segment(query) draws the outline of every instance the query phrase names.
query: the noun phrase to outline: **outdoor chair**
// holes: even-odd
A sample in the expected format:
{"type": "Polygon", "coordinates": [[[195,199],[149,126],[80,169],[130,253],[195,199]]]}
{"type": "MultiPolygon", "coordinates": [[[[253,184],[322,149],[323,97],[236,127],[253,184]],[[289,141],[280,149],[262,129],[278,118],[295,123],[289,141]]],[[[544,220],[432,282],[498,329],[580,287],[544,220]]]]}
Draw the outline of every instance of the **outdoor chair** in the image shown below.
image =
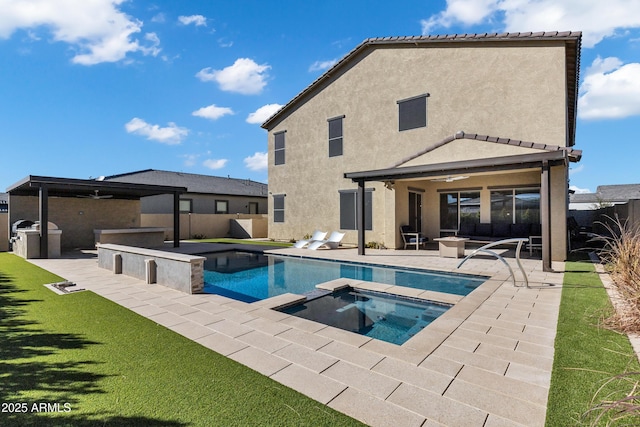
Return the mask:
{"type": "Polygon", "coordinates": [[[340,232],[335,231],[330,234],[329,239],[312,242],[308,245],[307,249],[314,250],[324,246],[329,249],[333,249],[338,248],[345,234],[340,232]]]}
{"type": "Polygon", "coordinates": [[[293,245],[294,248],[303,248],[313,242],[317,241],[321,241],[325,239],[327,234],[327,232],[319,231],[321,230],[315,230],[310,239],[304,239],[296,241],[293,245]]]}
{"type": "Polygon", "coordinates": [[[400,227],[401,234],[404,244],[404,249],[407,249],[407,246],[415,245],[417,251],[421,245],[422,246],[426,244],[429,238],[422,236],[421,232],[416,232],[411,230],[410,226],[406,225],[400,227]]]}

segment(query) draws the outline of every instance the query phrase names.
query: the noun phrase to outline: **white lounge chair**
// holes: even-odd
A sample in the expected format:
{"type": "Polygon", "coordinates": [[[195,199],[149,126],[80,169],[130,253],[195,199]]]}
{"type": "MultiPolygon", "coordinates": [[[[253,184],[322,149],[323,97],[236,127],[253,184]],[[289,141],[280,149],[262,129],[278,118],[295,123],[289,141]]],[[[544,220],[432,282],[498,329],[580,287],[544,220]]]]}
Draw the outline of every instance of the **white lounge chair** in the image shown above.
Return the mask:
{"type": "Polygon", "coordinates": [[[319,231],[321,230],[315,230],[310,239],[305,239],[299,240],[293,244],[294,249],[295,248],[303,248],[309,244],[316,241],[321,241],[325,239],[327,234],[327,232],[319,231]]]}
{"type": "Polygon", "coordinates": [[[345,234],[346,233],[337,232],[335,231],[331,233],[328,239],[324,240],[317,241],[310,243],[307,249],[314,250],[324,246],[330,249],[334,249],[338,247],[345,234]]]}

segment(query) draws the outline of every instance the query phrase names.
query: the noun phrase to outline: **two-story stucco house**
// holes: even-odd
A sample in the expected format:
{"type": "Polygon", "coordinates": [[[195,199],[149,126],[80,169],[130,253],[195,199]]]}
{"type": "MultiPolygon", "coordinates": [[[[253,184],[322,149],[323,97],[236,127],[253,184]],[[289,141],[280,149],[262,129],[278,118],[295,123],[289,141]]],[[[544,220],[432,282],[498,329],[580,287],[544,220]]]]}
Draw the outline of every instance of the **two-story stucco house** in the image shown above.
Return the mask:
{"type": "Polygon", "coordinates": [[[565,260],[567,250],[568,163],[579,161],[582,153],[574,147],[581,32],[542,32],[381,38],[367,39],[290,101],[262,125],[268,132],[269,171],[269,236],[276,239],[299,238],[315,229],[346,231],[343,243],[357,243],[362,254],[367,241],[381,242],[392,249],[403,246],[399,226],[407,225],[433,239],[471,229],[498,236],[541,234],[544,268],[551,268],[551,260],[565,260]]]}

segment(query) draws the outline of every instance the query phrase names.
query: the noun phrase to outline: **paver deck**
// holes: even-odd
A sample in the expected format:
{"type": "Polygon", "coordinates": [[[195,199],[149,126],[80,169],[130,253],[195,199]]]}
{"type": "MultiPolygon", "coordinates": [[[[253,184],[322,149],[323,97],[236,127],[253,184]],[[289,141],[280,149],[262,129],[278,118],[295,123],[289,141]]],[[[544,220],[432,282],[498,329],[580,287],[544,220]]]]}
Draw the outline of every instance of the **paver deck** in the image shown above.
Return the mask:
{"type": "MultiPolygon", "coordinates": [[[[354,249],[308,251],[290,248],[273,251],[284,254],[487,275],[491,278],[405,344],[398,346],[270,310],[269,300],[248,304],[217,295],[203,294],[191,295],[110,272],[97,266],[97,257],[73,257],[29,261],[92,291],[306,395],[320,402],[373,426],[544,426],[564,268],[562,263],[553,264],[555,272],[543,272],[541,260],[525,259],[523,264],[528,274],[530,287],[513,286],[505,266],[497,260],[473,258],[457,271],[458,260],[438,257],[437,251],[370,250],[363,257],[354,249]]],[[[208,252],[213,246],[183,245],[182,252],[208,252]]]]}

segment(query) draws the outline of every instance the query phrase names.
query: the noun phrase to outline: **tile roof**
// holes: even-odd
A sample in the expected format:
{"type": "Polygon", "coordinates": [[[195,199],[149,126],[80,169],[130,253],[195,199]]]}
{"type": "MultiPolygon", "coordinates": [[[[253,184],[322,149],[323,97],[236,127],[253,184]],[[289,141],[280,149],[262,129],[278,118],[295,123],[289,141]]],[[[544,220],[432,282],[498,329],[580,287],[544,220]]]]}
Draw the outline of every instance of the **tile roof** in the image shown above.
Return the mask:
{"type": "Polygon", "coordinates": [[[636,200],[640,199],[640,184],[621,184],[619,185],[604,185],[598,186],[595,193],[575,193],[570,196],[570,201],[573,203],[588,203],[611,202],[626,202],[629,200],[636,200]]]}
{"type": "Polygon", "coordinates": [[[217,194],[260,197],[267,197],[268,192],[266,184],[247,179],[243,179],[177,172],[149,169],[104,177],[104,181],[112,181],[186,187],[189,193],[210,194],[217,194]]]}
{"type": "Polygon", "coordinates": [[[463,131],[459,131],[455,134],[445,138],[434,145],[413,154],[392,165],[391,167],[398,167],[403,164],[449,143],[457,139],[466,139],[491,142],[501,144],[531,148],[548,151],[566,151],[570,160],[576,162],[580,160],[583,151],[574,149],[552,145],[543,144],[507,138],[498,137],[476,134],[466,133],[463,131]]]}
{"type": "Polygon", "coordinates": [[[566,51],[567,83],[567,106],[569,121],[569,145],[573,145],[575,140],[575,132],[577,108],[581,37],[582,33],[578,31],[549,31],[545,32],[516,32],[442,35],[379,37],[366,39],[346,55],[332,67],[324,73],[264,122],[261,126],[266,129],[273,127],[286,112],[297,103],[302,102],[318,87],[322,88],[321,83],[327,81],[341,68],[362,52],[368,49],[383,45],[398,45],[409,44],[414,45],[440,43],[465,42],[499,42],[528,41],[565,41],[567,47],[566,51]]]}

